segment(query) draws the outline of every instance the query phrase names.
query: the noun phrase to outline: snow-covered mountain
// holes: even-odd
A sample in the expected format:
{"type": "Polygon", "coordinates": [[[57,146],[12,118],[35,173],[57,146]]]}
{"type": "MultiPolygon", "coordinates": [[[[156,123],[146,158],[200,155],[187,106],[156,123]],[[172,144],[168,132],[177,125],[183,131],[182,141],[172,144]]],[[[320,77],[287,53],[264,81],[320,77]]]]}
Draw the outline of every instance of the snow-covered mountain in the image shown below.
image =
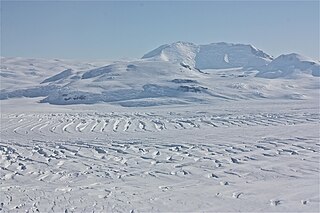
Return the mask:
{"type": "MultiPolygon", "coordinates": [[[[188,100],[186,92],[201,92],[208,93],[207,89],[197,84],[198,80],[205,75],[196,69],[177,64],[173,64],[169,62],[162,62],[134,61],[132,62],[120,62],[68,76],[63,80],[59,78],[57,81],[47,85],[61,85],[55,93],[51,93],[42,101],[57,104],[69,104],[84,103],[89,104],[99,102],[113,102],[139,100],[151,98],[166,98],[167,103],[176,102],[170,99],[177,97],[184,97],[188,100]],[[186,81],[189,84],[185,86],[186,81]]],[[[135,103],[140,105],[149,104],[141,101],[135,103]]],[[[130,103],[120,103],[127,106],[130,103]]]]}
{"type": "Polygon", "coordinates": [[[169,45],[164,45],[148,53],[141,59],[132,61],[100,62],[96,64],[85,62],[74,62],[59,60],[45,60],[13,58],[1,58],[1,88],[0,99],[4,99],[24,97],[44,97],[41,101],[53,104],[92,104],[100,102],[104,102],[126,106],[146,106],[176,104],[205,103],[213,103],[217,101],[226,101],[247,99],[276,98],[303,99],[309,96],[305,89],[319,89],[318,79],[314,77],[319,75],[319,63],[306,58],[297,54],[282,55],[275,59],[250,45],[219,43],[204,45],[197,45],[185,42],[177,42],[169,45]],[[285,78],[285,80],[276,81],[272,78],[285,78]]]}
{"type": "Polygon", "coordinates": [[[52,59],[35,59],[31,58],[11,57],[1,57],[1,66],[0,72],[1,82],[0,86],[1,90],[11,90],[24,89],[29,88],[41,83],[46,79],[56,75],[58,73],[65,70],[71,69],[74,71],[83,71],[99,67],[108,62],[104,61],[76,61],[72,60],[52,59]]]}
{"type": "Polygon", "coordinates": [[[228,43],[222,42],[218,43],[214,43],[206,45],[196,45],[192,43],[186,42],[176,42],[171,44],[163,45],[152,51],[146,54],[142,57],[143,59],[168,61],[181,63],[181,62],[200,69],[215,69],[232,68],[239,67],[254,68],[258,68],[267,65],[272,60],[272,56],[269,55],[251,45],[237,44],[228,43]]]}
{"type": "Polygon", "coordinates": [[[304,74],[320,77],[320,63],[315,61],[311,59],[295,53],[290,53],[292,54],[285,54],[281,55],[275,59],[257,74],[258,77],[271,78],[292,78],[299,77],[299,75],[304,74]]]}
{"type": "Polygon", "coordinates": [[[12,58],[1,58],[0,81],[0,167],[1,197],[0,212],[173,212],[259,212],[289,212],[293,209],[298,212],[319,212],[319,175],[320,169],[319,128],[320,124],[319,101],[319,64],[295,54],[280,57],[269,63],[271,59],[249,46],[217,44],[208,45],[204,55],[199,53],[195,45],[188,43],[161,52],[163,47],[153,52],[145,59],[99,62],[12,58]],[[201,69],[194,64],[199,57],[202,64],[201,69]],[[224,69],[204,69],[218,67],[224,69]]]}

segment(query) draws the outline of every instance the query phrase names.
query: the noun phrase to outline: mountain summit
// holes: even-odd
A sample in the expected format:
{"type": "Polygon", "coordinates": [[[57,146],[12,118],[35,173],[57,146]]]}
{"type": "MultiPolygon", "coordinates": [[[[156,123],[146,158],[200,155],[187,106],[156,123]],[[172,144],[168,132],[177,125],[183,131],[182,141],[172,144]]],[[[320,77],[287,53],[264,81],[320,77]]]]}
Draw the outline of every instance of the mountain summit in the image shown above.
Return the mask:
{"type": "Polygon", "coordinates": [[[273,57],[269,55],[251,45],[239,44],[235,44],[222,42],[218,43],[213,43],[205,45],[198,45],[188,42],[182,42],[181,41],[170,44],[163,45],[144,55],[142,59],[167,61],[187,64],[194,67],[201,69],[215,69],[232,68],[239,67],[252,68],[256,68],[265,66],[272,61],[273,57]]]}
{"type": "Polygon", "coordinates": [[[309,97],[302,91],[311,88],[319,88],[318,79],[313,77],[320,77],[320,63],[295,53],[282,55],[274,59],[269,55],[251,45],[223,43],[214,43],[206,45],[197,45],[187,42],[177,42],[172,44],[163,45],[143,56],[143,59],[128,61],[117,61],[95,66],[88,63],[78,63],[72,64],[60,62],[15,59],[1,60],[5,63],[1,66],[0,75],[5,83],[0,92],[0,100],[21,97],[45,97],[40,102],[63,105],[74,104],[93,104],[103,102],[129,107],[180,104],[208,103],[213,102],[263,98],[278,99],[304,99],[309,97]],[[54,68],[57,72],[48,75],[48,71],[54,68]],[[18,69],[21,64],[25,64],[22,69],[18,69]],[[273,82],[269,79],[278,79],[273,82]]]}
{"type": "Polygon", "coordinates": [[[296,53],[292,53],[290,54],[283,54],[276,58],[257,74],[257,77],[272,78],[279,78],[281,77],[292,78],[296,77],[301,74],[307,74],[318,77],[320,76],[320,66],[319,62],[317,62],[311,59],[296,53]]]}

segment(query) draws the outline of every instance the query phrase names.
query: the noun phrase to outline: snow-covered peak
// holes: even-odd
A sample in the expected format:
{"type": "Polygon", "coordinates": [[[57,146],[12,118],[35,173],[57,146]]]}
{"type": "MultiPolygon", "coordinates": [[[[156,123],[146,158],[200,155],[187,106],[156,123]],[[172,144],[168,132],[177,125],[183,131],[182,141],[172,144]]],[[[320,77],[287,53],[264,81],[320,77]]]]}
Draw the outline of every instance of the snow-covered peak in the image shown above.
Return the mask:
{"type": "Polygon", "coordinates": [[[200,45],[200,50],[196,58],[196,67],[203,69],[217,69],[222,68],[245,67],[253,67],[255,68],[264,66],[268,64],[272,60],[271,56],[258,49],[251,45],[241,44],[236,44],[221,42],[217,43],[213,43],[206,45],[200,45]]]}
{"type": "Polygon", "coordinates": [[[266,67],[266,68],[257,74],[258,77],[271,78],[287,77],[291,78],[295,77],[300,74],[310,74],[314,76],[320,76],[320,63],[313,60],[307,57],[300,55],[296,53],[292,53],[290,54],[283,54],[276,58],[269,64],[266,67]]]}
{"type": "Polygon", "coordinates": [[[166,44],[159,47],[146,54],[141,58],[146,59],[148,59],[147,58],[155,60],[168,61],[179,63],[184,63],[194,67],[195,65],[195,61],[194,61],[199,48],[199,46],[189,42],[185,42],[180,41],[170,44],[166,44]]]}
{"type": "Polygon", "coordinates": [[[283,54],[273,60],[271,64],[270,62],[270,65],[279,64],[291,64],[305,62],[309,62],[314,64],[319,62],[317,62],[305,56],[300,55],[300,54],[295,53],[291,53],[289,54],[283,54]]]}
{"type": "Polygon", "coordinates": [[[240,44],[224,43],[226,42],[213,43],[205,45],[198,45],[188,42],[184,42],[181,41],[170,44],[163,45],[150,52],[146,54],[142,57],[143,59],[158,60],[177,62],[181,63],[181,62],[200,69],[217,69],[221,68],[244,67],[259,67],[264,66],[272,60],[271,56],[258,49],[251,45],[240,44]]]}

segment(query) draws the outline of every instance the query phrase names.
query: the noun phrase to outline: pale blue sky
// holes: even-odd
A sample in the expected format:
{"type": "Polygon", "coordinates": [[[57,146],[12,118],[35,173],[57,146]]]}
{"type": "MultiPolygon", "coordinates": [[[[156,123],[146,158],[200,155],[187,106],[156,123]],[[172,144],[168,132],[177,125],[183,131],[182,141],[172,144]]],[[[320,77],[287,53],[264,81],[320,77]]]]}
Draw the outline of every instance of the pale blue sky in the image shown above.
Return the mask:
{"type": "Polygon", "coordinates": [[[252,44],[270,54],[274,56],[284,53],[296,52],[310,57],[319,61],[319,1],[216,1],[208,1],[202,2],[196,1],[156,2],[130,1],[132,2],[92,1],[1,1],[1,56],[11,56],[53,58],[87,59],[115,59],[131,57],[139,58],[145,53],[163,44],[178,41],[187,41],[199,44],[204,44],[223,41],[228,42],[252,44]]]}

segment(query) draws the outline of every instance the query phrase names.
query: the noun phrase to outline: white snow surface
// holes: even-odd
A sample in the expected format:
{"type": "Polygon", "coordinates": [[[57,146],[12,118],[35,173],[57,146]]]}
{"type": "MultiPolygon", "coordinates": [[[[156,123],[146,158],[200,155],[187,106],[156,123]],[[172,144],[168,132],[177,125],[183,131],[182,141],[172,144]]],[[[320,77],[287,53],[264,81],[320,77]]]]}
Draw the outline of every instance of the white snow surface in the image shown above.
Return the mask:
{"type": "Polygon", "coordinates": [[[169,45],[163,45],[156,49],[146,54],[142,57],[143,59],[168,61],[181,63],[182,62],[194,67],[201,69],[216,69],[231,68],[240,67],[255,68],[264,66],[270,62],[273,58],[269,55],[251,45],[237,44],[228,43],[222,42],[218,43],[214,43],[206,45],[196,45],[192,43],[186,42],[176,42],[169,45]]]}
{"type": "MultiPolygon", "coordinates": [[[[149,54],[148,58],[131,61],[82,61],[12,58],[1,58],[1,74],[0,171],[0,212],[320,212],[319,184],[320,160],[320,147],[319,78],[317,74],[318,63],[296,54],[280,56],[274,60],[258,51],[252,56],[251,46],[223,44],[213,44],[205,47],[216,49],[219,57],[213,58],[219,66],[213,67],[210,60],[200,55],[204,65],[211,69],[201,69],[191,62],[199,56],[199,46],[182,42],[174,48],[182,53],[177,56],[172,49],[163,51],[167,45],[149,54]],[[260,60],[262,67],[244,67],[246,53],[255,59],[253,64],[260,60]],[[219,50],[221,46],[233,48],[231,52],[219,50]],[[281,69],[282,75],[269,74],[281,69]],[[240,62],[233,61],[238,54],[240,62]],[[176,62],[169,59],[175,54],[176,62]]],[[[207,55],[215,55],[208,50],[207,55]]]]}
{"type": "Polygon", "coordinates": [[[308,58],[295,53],[291,53],[293,54],[285,54],[281,55],[275,59],[257,74],[258,77],[271,78],[298,78],[302,75],[306,74],[318,77],[320,76],[320,63],[308,58]]]}
{"type": "Polygon", "coordinates": [[[221,101],[234,101],[244,99],[304,99],[309,98],[309,94],[303,89],[318,88],[319,63],[303,57],[297,54],[282,55],[265,65],[271,57],[250,45],[238,45],[223,43],[204,45],[198,47],[191,43],[179,42],[163,46],[147,54],[144,58],[152,57],[147,59],[139,59],[132,61],[108,62],[101,66],[102,62],[98,65],[91,63],[70,62],[61,60],[50,60],[24,59],[2,58],[1,81],[1,89],[0,100],[23,97],[43,97],[41,102],[61,105],[80,104],[92,104],[102,102],[112,103],[124,106],[149,106],[179,104],[206,103],[221,101]],[[278,78],[292,79],[288,83],[288,85],[274,79],[278,78]],[[205,67],[210,69],[202,69],[196,68],[197,64],[203,64],[199,67],[205,67]],[[248,64],[260,66],[253,68],[248,68],[248,64]],[[224,82],[225,77],[233,79],[224,82]],[[211,69],[216,64],[219,69],[211,69]],[[230,65],[232,68],[221,69],[230,65]],[[264,60],[261,65],[259,60],[264,60]]]}

